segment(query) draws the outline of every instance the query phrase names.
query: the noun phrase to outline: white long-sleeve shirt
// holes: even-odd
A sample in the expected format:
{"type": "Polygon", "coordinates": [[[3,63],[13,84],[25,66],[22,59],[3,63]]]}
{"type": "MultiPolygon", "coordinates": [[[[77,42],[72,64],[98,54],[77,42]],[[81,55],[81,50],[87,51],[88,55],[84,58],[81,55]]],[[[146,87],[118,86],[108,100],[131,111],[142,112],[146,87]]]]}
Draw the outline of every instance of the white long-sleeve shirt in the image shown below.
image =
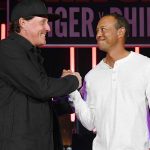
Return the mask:
{"type": "Polygon", "coordinates": [[[96,128],[97,134],[93,142],[93,150],[148,150],[149,144],[149,136],[147,122],[147,104],[150,104],[150,59],[140,54],[130,52],[128,56],[115,62],[114,67],[110,68],[103,60],[93,69],[85,76],[85,81],[86,85],[85,91],[86,95],[84,95],[85,99],[84,101],[77,90],[70,94],[70,99],[74,104],[76,114],[83,126],[90,130],[96,128]]]}

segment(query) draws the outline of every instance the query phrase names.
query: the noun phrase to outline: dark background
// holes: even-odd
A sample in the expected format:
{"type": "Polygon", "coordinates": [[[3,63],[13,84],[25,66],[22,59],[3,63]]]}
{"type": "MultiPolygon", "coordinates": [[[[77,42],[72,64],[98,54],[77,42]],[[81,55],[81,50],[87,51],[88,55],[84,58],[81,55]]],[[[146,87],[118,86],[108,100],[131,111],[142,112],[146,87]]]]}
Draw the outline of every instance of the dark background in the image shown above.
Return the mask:
{"type": "MultiPolygon", "coordinates": [[[[59,118],[61,130],[63,138],[64,147],[71,145],[73,150],[91,150],[92,145],[92,141],[95,135],[94,133],[87,130],[83,127],[77,119],[74,123],[70,122],[70,115],[68,114],[69,115],[64,115],[60,117],[59,118]]],[[[60,77],[63,68],[69,69],[70,67],[70,47],[65,47],[61,46],[63,47],[54,47],[42,48],[42,54],[45,60],[44,63],[45,69],[46,69],[49,76],[56,77],[60,77]]],[[[83,79],[85,75],[92,67],[92,51],[91,47],[75,47],[75,66],[76,66],[75,70],[80,72],[80,73],[83,79]]],[[[0,0],[0,24],[2,23],[6,23],[7,21],[7,0],[0,0]]],[[[46,3],[51,2],[55,3],[59,6],[59,3],[63,3],[71,2],[76,4],[76,3],[80,4],[85,3],[91,4],[93,1],[96,2],[96,0],[95,1],[89,0],[84,1],[84,0],[81,1],[77,0],[45,0],[46,3]]],[[[140,53],[146,56],[150,57],[150,46],[141,45],[140,49],[140,53]]],[[[97,59],[97,63],[103,58],[105,57],[105,53],[97,49],[97,53],[96,57],[97,59]]],[[[150,5],[150,0],[141,1],[139,0],[130,0],[130,2],[133,5],[138,2],[138,3],[142,3],[150,5]]],[[[11,2],[11,7],[12,7],[20,0],[10,0],[11,2]]],[[[134,45],[131,45],[126,47],[129,51],[130,50],[134,51],[134,45]]],[[[107,1],[101,0],[100,4],[102,4],[107,1]]],[[[145,43],[141,40],[141,44],[145,43]]],[[[99,0],[97,0],[98,5],[99,4],[99,0]]]]}

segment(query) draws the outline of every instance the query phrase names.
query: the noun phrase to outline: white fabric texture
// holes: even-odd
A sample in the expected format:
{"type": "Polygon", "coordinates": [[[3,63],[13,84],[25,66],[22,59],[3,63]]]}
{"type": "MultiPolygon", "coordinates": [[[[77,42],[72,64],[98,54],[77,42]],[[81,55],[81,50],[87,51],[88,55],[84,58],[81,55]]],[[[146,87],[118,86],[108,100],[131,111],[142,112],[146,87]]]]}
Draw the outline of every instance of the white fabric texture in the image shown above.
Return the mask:
{"type": "Polygon", "coordinates": [[[148,103],[150,106],[150,60],[149,58],[131,51],[128,56],[115,62],[114,66],[115,67],[111,68],[102,60],[95,68],[88,72],[85,78],[84,101],[83,99],[78,91],[71,93],[69,100],[73,102],[75,109],[76,115],[83,125],[85,127],[89,130],[96,128],[97,133],[95,138],[93,142],[93,150],[148,150],[149,144],[149,135],[147,123],[147,111],[148,103]]]}

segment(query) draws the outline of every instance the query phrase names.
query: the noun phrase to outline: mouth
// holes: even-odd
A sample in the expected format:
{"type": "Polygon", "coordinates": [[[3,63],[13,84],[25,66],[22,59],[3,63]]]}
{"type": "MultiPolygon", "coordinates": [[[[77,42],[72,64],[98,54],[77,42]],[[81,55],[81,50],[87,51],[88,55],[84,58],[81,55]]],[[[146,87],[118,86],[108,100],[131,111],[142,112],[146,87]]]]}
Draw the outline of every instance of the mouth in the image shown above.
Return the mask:
{"type": "Polygon", "coordinates": [[[105,38],[103,37],[99,37],[98,36],[97,41],[101,41],[100,42],[105,40],[105,38]]]}
{"type": "Polygon", "coordinates": [[[104,41],[105,43],[105,39],[98,39],[97,42],[99,44],[103,43],[104,41]]]}
{"type": "Polygon", "coordinates": [[[41,37],[46,38],[46,33],[41,33],[41,37]]]}

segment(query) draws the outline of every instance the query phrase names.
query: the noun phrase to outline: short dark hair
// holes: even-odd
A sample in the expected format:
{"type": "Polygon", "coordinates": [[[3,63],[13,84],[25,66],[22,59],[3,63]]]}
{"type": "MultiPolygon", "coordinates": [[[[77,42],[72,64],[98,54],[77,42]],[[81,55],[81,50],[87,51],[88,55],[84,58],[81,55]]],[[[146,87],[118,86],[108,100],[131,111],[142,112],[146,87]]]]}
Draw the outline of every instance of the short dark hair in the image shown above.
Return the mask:
{"type": "Polygon", "coordinates": [[[130,30],[129,24],[127,20],[121,15],[117,13],[109,13],[111,14],[106,14],[102,17],[106,16],[110,16],[114,17],[117,21],[116,26],[115,25],[116,29],[122,28],[120,27],[124,27],[126,31],[125,34],[125,40],[126,40],[129,34],[130,30]]]}
{"type": "MultiPolygon", "coordinates": [[[[9,29],[9,33],[15,32],[19,33],[20,31],[20,29],[19,20],[14,20],[16,21],[12,21],[10,24],[9,29]]],[[[25,20],[30,20],[34,18],[34,16],[30,16],[28,17],[24,17],[25,20]]]]}

